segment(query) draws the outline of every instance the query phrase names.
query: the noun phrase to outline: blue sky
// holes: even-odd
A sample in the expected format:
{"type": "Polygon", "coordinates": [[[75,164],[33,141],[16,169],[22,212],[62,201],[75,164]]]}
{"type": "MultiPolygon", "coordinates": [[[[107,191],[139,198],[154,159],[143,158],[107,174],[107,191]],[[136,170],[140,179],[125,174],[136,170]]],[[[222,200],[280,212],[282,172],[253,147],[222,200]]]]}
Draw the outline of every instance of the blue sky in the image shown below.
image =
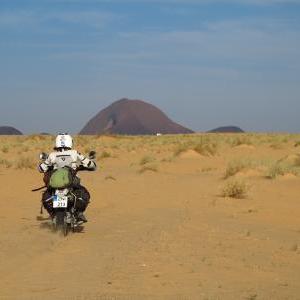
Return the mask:
{"type": "Polygon", "coordinates": [[[136,1],[116,0],[0,0],[0,125],[11,125],[27,133],[44,131],[51,132],[63,131],[78,132],[88,119],[110,103],[123,97],[146,100],[158,106],[173,119],[194,130],[203,131],[224,125],[237,125],[249,131],[281,131],[300,132],[300,0],[142,0],[136,1]]]}

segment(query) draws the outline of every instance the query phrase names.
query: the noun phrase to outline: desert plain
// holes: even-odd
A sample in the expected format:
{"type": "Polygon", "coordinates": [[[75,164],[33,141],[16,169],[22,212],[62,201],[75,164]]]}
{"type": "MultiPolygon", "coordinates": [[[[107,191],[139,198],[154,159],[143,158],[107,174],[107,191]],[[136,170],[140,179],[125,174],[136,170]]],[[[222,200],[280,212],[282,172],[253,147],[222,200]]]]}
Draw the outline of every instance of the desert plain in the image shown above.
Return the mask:
{"type": "Polygon", "coordinates": [[[40,214],[41,192],[31,193],[32,189],[43,185],[42,177],[37,170],[39,152],[50,152],[53,146],[54,137],[36,135],[16,137],[0,137],[0,299],[108,299],[150,299],[184,300],[193,299],[230,299],[267,300],[300,299],[300,135],[282,134],[195,134],[191,135],[149,136],[75,136],[75,148],[84,153],[96,149],[98,168],[96,172],[79,173],[83,184],[88,188],[92,198],[86,214],[89,222],[80,230],[65,237],[51,231],[51,224],[46,212],[40,214]]]}

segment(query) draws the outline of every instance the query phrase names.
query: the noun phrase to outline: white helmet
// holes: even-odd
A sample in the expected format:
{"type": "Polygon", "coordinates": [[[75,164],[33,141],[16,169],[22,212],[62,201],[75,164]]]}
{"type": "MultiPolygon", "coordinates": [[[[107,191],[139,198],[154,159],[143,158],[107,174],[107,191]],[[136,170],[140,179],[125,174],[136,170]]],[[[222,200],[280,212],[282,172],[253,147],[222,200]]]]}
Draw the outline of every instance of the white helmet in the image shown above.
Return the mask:
{"type": "Polygon", "coordinates": [[[72,149],[73,145],[73,140],[71,136],[67,134],[63,133],[60,133],[56,138],[55,148],[68,148],[72,149]]]}

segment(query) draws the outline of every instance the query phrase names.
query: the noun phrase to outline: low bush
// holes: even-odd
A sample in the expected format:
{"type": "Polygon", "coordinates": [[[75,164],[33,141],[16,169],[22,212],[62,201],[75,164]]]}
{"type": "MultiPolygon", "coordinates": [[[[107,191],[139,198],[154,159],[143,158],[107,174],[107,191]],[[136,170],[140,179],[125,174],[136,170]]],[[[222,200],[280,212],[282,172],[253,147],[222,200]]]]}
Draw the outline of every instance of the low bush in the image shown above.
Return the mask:
{"type": "Polygon", "coordinates": [[[249,187],[247,185],[244,181],[232,180],[234,181],[230,181],[223,187],[221,195],[223,197],[228,197],[232,198],[241,199],[246,198],[249,187]]]}

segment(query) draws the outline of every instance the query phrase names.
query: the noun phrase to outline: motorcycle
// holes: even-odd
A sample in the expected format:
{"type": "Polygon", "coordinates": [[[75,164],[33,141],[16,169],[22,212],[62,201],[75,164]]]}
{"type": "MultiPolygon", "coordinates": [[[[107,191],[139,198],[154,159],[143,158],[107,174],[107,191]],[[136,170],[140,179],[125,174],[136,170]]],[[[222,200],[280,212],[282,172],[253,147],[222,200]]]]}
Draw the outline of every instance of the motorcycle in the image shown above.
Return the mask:
{"type": "MultiPolygon", "coordinates": [[[[52,228],[54,232],[60,232],[66,237],[70,231],[75,232],[77,227],[83,223],[82,221],[78,220],[77,215],[76,207],[77,197],[74,191],[74,185],[79,182],[79,178],[76,176],[79,171],[91,171],[80,164],[76,170],[69,167],[65,167],[54,170],[51,171],[49,178],[49,184],[43,187],[50,187],[51,194],[50,198],[45,200],[45,202],[49,202],[53,209],[52,222],[52,228]]],[[[49,156],[45,153],[40,153],[40,161],[45,161],[49,156]]],[[[96,152],[92,151],[88,154],[90,159],[95,159],[96,152]]],[[[36,191],[43,188],[39,188],[31,191],[36,191]]],[[[43,204],[41,207],[41,213],[42,211],[43,204]]]]}

